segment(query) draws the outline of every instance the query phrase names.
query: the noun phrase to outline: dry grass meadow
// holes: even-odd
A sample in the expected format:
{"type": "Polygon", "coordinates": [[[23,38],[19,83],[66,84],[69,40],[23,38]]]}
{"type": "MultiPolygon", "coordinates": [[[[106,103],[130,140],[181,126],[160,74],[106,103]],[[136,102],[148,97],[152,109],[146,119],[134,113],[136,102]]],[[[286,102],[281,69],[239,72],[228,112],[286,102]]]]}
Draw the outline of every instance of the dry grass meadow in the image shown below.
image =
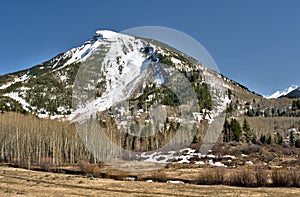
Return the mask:
{"type": "Polygon", "coordinates": [[[264,188],[246,188],[226,186],[220,185],[208,186],[189,184],[154,183],[150,183],[139,181],[118,181],[109,179],[91,178],[75,175],[70,175],[55,173],[32,171],[23,169],[7,167],[0,167],[0,196],[290,196],[300,196],[300,188],[264,188]]]}

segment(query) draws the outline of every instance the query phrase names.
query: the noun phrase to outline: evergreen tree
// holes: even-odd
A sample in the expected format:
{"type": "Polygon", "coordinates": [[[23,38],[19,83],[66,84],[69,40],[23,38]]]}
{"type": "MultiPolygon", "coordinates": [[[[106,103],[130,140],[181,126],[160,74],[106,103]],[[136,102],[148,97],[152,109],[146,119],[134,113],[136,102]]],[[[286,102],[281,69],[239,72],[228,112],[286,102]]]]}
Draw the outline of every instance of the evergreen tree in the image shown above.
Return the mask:
{"type": "Polygon", "coordinates": [[[258,104],[257,110],[255,116],[260,116],[260,105],[258,104]]]}
{"type": "Polygon", "coordinates": [[[275,114],[275,109],[273,107],[272,109],[272,114],[273,118],[275,114]]]}
{"type": "Polygon", "coordinates": [[[254,134],[253,133],[252,143],[255,144],[257,143],[257,136],[254,134]]]}
{"type": "Polygon", "coordinates": [[[295,132],[291,131],[290,136],[290,145],[293,146],[295,145],[295,138],[294,133],[295,132]]]}
{"type": "Polygon", "coordinates": [[[276,143],[280,145],[284,144],[283,143],[283,139],[282,135],[278,132],[277,131],[276,138],[276,143]]]}
{"type": "Polygon", "coordinates": [[[192,133],[194,133],[194,137],[192,143],[197,143],[201,141],[201,136],[199,132],[198,131],[197,125],[195,124],[193,124],[192,133]]]}
{"type": "Polygon", "coordinates": [[[252,142],[253,138],[253,134],[252,133],[249,125],[247,120],[246,119],[245,117],[243,124],[243,130],[245,138],[245,142],[249,143],[252,142]]]}
{"type": "Polygon", "coordinates": [[[270,134],[266,140],[266,142],[268,145],[272,144],[272,138],[270,134]]]}
{"type": "Polygon", "coordinates": [[[260,140],[261,143],[265,144],[266,142],[266,137],[263,133],[263,135],[261,135],[260,140]]]}
{"type": "Polygon", "coordinates": [[[231,102],[229,105],[227,103],[226,112],[227,113],[232,113],[233,111],[233,107],[231,102]]]}
{"type": "Polygon", "coordinates": [[[300,148],[300,139],[297,139],[295,142],[295,146],[296,148],[300,148]]]}
{"type": "Polygon", "coordinates": [[[293,100],[292,104],[292,108],[295,109],[293,110],[300,109],[300,100],[293,100]]]}
{"type": "Polygon", "coordinates": [[[227,142],[234,141],[240,142],[241,141],[242,133],[242,129],[239,122],[236,119],[232,118],[230,124],[227,119],[225,120],[223,128],[223,142],[227,142]]]}
{"type": "Polygon", "coordinates": [[[199,106],[201,110],[204,109],[211,110],[212,108],[212,99],[210,94],[209,91],[208,85],[205,83],[203,83],[199,86],[194,87],[195,92],[197,96],[197,98],[199,102],[199,106]]]}
{"type": "Polygon", "coordinates": [[[242,130],[240,124],[236,119],[232,118],[231,121],[230,125],[232,133],[233,133],[233,140],[238,141],[236,142],[240,142],[242,133],[242,130]]]}
{"type": "Polygon", "coordinates": [[[280,109],[277,109],[277,115],[280,116],[281,112],[280,113],[280,109]]]}
{"type": "Polygon", "coordinates": [[[231,128],[230,129],[230,124],[226,118],[224,123],[223,130],[223,142],[230,142],[232,139],[232,135],[230,130],[231,128]]]}

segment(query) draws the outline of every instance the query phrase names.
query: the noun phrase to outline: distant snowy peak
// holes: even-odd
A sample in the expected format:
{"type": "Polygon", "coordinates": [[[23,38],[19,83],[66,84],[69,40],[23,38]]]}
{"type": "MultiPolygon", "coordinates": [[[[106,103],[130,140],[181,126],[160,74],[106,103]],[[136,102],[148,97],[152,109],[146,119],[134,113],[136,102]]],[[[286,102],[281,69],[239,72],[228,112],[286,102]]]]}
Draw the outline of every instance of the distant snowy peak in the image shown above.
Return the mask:
{"type": "Polygon", "coordinates": [[[277,91],[272,94],[273,95],[267,96],[265,97],[269,99],[283,97],[287,95],[293,91],[300,88],[298,85],[291,85],[291,86],[281,91],[277,91]]]}

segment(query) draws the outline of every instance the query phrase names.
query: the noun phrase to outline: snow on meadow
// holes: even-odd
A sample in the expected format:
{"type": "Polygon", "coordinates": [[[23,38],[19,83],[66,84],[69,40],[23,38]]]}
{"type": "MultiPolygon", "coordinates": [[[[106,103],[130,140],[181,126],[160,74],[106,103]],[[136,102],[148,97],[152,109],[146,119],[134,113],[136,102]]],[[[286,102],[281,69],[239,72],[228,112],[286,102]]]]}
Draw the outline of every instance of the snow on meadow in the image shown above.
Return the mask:
{"type": "MultiPolygon", "coordinates": [[[[228,167],[223,163],[219,161],[215,161],[216,159],[229,160],[237,160],[238,158],[234,156],[230,155],[218,156],[211,154],[202,154],[197,151],[197,150],[189,148],[184,148],[177,151],[172,151],[164,152],[160,151],[156,152],[145,152],[140,155],[139,154],[139,159],[145,161],[145,162],[164,163],[171,163],[173,162],[181,164],[189,164],[204,165],[208,165],[220,167],[228,167]]],[[[253,163],[251,161],[247,161],[247,165],[248,164],[252,165],[253,163]]]]}

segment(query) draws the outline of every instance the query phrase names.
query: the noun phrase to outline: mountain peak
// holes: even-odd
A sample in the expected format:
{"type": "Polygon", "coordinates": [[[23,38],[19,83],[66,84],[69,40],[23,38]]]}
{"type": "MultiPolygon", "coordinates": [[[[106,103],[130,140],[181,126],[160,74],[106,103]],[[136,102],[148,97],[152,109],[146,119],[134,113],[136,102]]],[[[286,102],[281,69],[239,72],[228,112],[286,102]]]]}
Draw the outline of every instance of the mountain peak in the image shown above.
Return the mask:
{"type": "Polygon", "coordinates": [[[283,97],[287,95],[293,91],[299,88],[300,88],[300,86],[296,85],[291,85],[291,86],[281,91],[277,91],[272,94],[273,95],[267,96],[265,97],[269,99],[273,98],[276,98],[283,97]]]}
{"type": "Polygon", "coordinates": [[[105,38],[109,38],[116,35],[117,34],[119,33],[109,30],[97,30],[94,35],[94,37],[101,37],[102,39],[105,38]]]}

